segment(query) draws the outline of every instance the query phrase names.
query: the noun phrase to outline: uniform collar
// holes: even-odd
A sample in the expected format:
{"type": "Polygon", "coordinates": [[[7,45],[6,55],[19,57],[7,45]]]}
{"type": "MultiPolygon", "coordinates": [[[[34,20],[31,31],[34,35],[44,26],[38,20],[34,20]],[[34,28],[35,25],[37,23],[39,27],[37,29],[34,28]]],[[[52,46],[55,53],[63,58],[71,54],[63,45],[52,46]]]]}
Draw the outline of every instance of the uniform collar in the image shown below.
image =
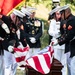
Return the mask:
{"type": "Polygon", "coordinates": [[[71,14],[66,18],[67,20],[72,18],[74,16],[71,14]]]}

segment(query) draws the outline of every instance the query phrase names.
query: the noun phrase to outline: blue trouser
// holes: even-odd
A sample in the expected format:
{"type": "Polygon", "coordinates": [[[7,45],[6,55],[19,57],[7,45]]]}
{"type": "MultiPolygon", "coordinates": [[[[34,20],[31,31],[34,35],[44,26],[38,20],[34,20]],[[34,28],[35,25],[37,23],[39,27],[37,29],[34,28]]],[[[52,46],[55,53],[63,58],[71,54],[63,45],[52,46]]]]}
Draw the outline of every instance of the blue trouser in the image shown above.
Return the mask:
{"type": "Polygon", "coordinates": [[[75,75],[75,57],[74,55],[71,59],[71,75],[75,75]]]}
{"type": "Polygon", "coordinates": [[[4,75],[4,69],[5,71],[4,66],[4,60],[3,55],[0,55],[0,75],[4,75]]]}
{"type": "Polygon", "coordinates": [[[68,75],[71,75],[71,63],[70,52],[68,52],[66,53],[67,57],[67,65],[68,75]]]}
{"type": "Polygon", "coordinates": [[[13,54],[9,52],[4,50],[4,55],[5,67],[5,75],[16,75],[17,65],[15,58],[13,54]]]}

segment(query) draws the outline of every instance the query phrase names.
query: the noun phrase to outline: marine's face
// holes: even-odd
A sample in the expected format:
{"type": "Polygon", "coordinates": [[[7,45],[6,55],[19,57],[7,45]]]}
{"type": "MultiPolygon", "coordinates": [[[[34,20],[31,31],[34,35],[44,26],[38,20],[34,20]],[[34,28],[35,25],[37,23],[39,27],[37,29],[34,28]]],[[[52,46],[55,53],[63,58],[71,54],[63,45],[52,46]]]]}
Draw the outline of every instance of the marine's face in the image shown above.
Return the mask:
{"type": "Polygon", "coordinates": [[[34,12],[29,16],[32,18],[36,17],[35,16],[35,12],[34,12]]]}
{"type": "Polygon", "coordinates": [[[16,16],[13,12],[10,16],[12,21],[14,22],[16,20],[16,16]]]}
{"type": "Polygon", "coordinates": [[[58,21],[61,17],[61,14],[58,10],[55,14],[58,21]]]}
{"type": "Polygon", "coordinates": [[[66,10],[64,10],[61,15],[63,20],[67,18],[68,16],[68,14],[66,10]]]}
{"type": "Polygon", "coordinates": [[[65,11],[65,17],[66,19],[69,15],[67,8],[65,11]]]}

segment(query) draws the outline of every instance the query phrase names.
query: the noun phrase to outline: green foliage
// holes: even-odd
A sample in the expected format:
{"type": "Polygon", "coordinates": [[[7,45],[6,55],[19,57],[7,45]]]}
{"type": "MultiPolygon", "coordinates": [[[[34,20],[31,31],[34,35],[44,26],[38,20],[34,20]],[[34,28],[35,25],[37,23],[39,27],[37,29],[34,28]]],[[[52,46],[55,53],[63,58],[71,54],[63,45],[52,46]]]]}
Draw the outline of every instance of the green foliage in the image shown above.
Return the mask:
{"type": "Polygon", "coordinates": [[[49,37],[48,30],[49,26],[47,22],[47,20],[42,19],[42,20],[44,23],[44,30],[43,34],[41,38],[41,48],[43,48],[47,46],[49,42],[49,37]]]}
{"type": "Polygon", "coordinates": [[[26,0],[26,2],[29,2],[31,0],[26,0]]]}

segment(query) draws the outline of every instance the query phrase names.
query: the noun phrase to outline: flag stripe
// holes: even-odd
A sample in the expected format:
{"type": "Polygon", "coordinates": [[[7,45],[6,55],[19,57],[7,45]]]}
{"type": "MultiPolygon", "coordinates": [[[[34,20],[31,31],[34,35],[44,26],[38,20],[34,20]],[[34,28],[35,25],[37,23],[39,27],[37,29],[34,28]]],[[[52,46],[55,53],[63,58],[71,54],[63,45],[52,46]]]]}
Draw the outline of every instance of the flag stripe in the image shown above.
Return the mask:
{"type": "Polygon", "coordinates": [[[14,53],[15,57],[18,58],[16,57],[26,56],[26,55],[28,51],[22,52],[18,52],[18,51],[14,53]]]}
{"type": "Polygon", "coordinates": [[[44,73],[43,69],[42,68],[38,57],[36,55],[34,58],[33,56],[33,60],[35,64],[35,66],[37,69],[38,70],[43,73],[44,73]],[[36,66],[36,64],[37,64],[37,65],[36,66]]]}
{"type": "Polygon", "coordinates": [[[48,51],[48,54],[44,54],[44,58],[46,63],[49,69],[50,65],[50,60],[51,58],[48,51]],[[46,62],[46,60],[47,60],[47,61],[46,62]]]}
{"type": "Polygon", "coordinates": [[[49,49],[48,46],[46,48],[43,49],[44,51],[40,51],[40,52],[38,52],[39,54],[37,54],[29,58],[26,60],[29,66],[30,66],[37,71],[43,74],[48,74],[50,72],[51,64],[52,64],[53,50],[52,47],[49,46],[49,49]],[[46,51],[44,52],[44,51],[46,51]],[[48,49],[48,50],[47,50],[48,49]],[[40,53],[41,52],[41,53],[40,53]]]}
{"type": "MultiPolygon", "coordinates": [[[[43,69],[39,69],[39,72],[41,72],[44,74],[45,71],[47,74],[49,71],[49,69],[46,62],[45,57],[44,55],[46,54],[44,54],[39,56],[38,57],[42,68],[43,69]],[[42,72],[41,70],[42,70],[44,71],[42,72]]],[[[46,58],[47,58],[47,57],[46,56],[46,58]]],[[[49,58],[49,60],[50,60],[50,59],[49,58]]],[[[50,63],[49,62],[49,64],[50,64],[50,63]]],[[[36,63],[36,65],[37,65],[37,64],[36,63]]],[[[38,66],[39,66],[39,65],[38,64],[38,66]]],[[[37,67],[37,69],[38,69],[38,68],[37,67]]]]}
{"type": "Polygon", "coordinates": [[[34,66],[34,69],[37,70],[35,66],[34,60],[32,59],[28,59],[30,60],[26,60],[27,65],[28,67],[32,67],[33,68],[32,66],[34,66]],[[30,62],[30,63],[29,64],[29,62],[30,62]]]}
{"type": "Polygon", "coordinates": [[[20,62],[25,60],[25,56],[22,56],[15,59],[17,60],[15,61],[20,62]]]}
{"type": "Polygon", "coordinates": [[[18,66],[23,66],[24,67],[28,64],[24,61],[20,61],[22,62],[17,62],[18,66]]]}
{"type": "Polygon", "coordinates": [[[28,51],[29,49],[29,47],[26,47],[22,49],[20,48],[14,48],[15,53],[16,51],[21,52],[28,51]]]}

